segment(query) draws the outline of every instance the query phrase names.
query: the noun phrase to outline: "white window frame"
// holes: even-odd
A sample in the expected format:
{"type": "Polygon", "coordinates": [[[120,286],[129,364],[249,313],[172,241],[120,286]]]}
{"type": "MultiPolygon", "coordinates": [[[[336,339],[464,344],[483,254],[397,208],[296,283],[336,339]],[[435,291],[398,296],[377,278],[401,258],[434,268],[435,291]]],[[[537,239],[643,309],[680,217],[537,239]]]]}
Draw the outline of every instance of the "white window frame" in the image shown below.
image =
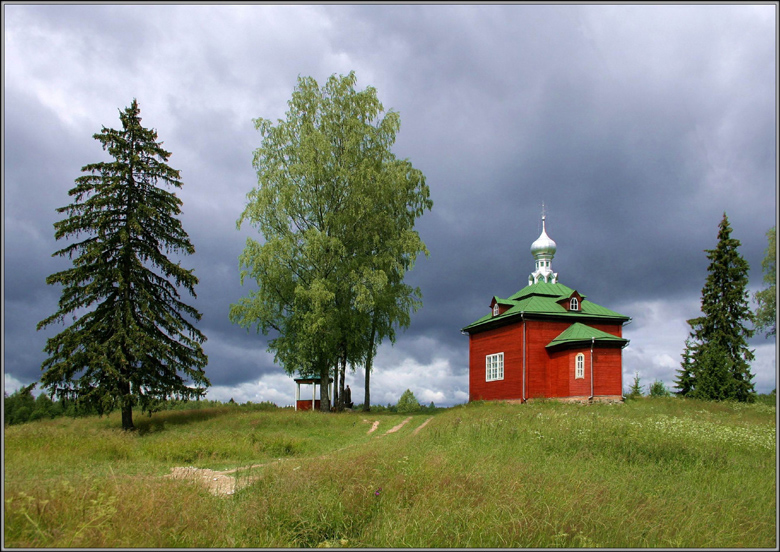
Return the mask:
{"type": "Polygon", "coordinates": [[[573,296],[570,300],[570,310],[576,311],[579,310],[579,302],[577,298],[573,296]]]}
{"type": "Polygon", "coordinates": [[[498,303],[496,303],[493,308],[493,316],[498,316],[499,314],[499,307],[498,303]]]}
{"type": "Polygon", "coordinates": [[[486,382],[504,380],[504,352],[486,355],[486,382]]]}
{"type": "Polygon", "coordinates": [[[585,363],[585,357],[583,353],[578,353],[575,358],[575,379],[584,379],[585,375],[584,373],[585,363]]]}

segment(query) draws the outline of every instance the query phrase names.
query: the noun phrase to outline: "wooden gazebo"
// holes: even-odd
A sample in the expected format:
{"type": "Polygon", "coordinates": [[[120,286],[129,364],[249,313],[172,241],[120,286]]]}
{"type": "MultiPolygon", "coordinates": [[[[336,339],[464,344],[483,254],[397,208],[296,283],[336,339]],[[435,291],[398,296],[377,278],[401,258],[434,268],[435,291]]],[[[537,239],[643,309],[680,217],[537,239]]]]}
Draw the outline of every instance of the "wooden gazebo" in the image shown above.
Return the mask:
{"type": "MultiPolygon", "coordinates": [[[[304,377],[294,379],[296,384],[295,403],[295,410],[319,410],[321,406],[321,402],[319,398],[316,397],[316,391],[318,384],[320,387],[320,396],[321,394],[321,377],[304,377]],[[312,392],[311,399],[301,399],[301,385],[312,385],[312,392]]],[[[328,382],[331,400],[333,396],[333,390],[332,388],[333,378],[329,378],[328,382]]]]}

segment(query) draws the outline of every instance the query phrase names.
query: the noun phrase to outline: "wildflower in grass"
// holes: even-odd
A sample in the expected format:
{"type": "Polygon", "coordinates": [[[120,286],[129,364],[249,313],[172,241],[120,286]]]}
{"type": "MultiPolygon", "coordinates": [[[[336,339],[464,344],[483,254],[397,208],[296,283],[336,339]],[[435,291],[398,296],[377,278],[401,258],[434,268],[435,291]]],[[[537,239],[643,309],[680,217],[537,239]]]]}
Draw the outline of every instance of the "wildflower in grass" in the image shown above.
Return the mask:
{"type": "Polygon", "coordinates": [[[776,435],[774,426],[758,426],[742,427],[717,424],[704,420],[695,420],[661,415],[651,420],[655,429],[664,433],[681,436],[687,439],[698,439],[710,442],[718,441],[722,443],[728,443],[738,446],[752,447],[757,446],[771,450],[776,448],[776,435]]]}
{"type": "Polygon", "coordinates": [[[378,495],[379,497],[382,490],[381,486],[380,488],[377,489],[374,494],[378,497],[378,495]]]}

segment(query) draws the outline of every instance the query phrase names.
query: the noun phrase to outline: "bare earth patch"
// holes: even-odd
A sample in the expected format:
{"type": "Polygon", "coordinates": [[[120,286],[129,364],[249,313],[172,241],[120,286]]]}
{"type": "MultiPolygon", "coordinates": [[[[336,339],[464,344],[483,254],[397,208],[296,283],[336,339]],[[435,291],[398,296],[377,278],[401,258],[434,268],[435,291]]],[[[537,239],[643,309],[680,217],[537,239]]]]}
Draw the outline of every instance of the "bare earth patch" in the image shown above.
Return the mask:
{"type": "Polygon", "coordinates": [[[171,468],[171,473],[165,476],[172,479],[200,481],[213,495],[220,496],[232,495],[237,491],[253,482],[259,476],[245,476],[237,477],[233,474],[241,470],[265,466],[266,464],[257,464],[252,466],[236,468],[222,471],[214,471],[210,469],[190,467],[177,467],[171,468]]]}
{"type": "Polygon", "coordinates": [[[213,494],[217,496],[231,495],[237,490],[251,482],[251,478],[245,478],[237,479],[221,472],[217,472],[209,469],[201,469],[193,467],[174,467],[166,477],[174,479],[183,479],[199,481],[213,494]]]}

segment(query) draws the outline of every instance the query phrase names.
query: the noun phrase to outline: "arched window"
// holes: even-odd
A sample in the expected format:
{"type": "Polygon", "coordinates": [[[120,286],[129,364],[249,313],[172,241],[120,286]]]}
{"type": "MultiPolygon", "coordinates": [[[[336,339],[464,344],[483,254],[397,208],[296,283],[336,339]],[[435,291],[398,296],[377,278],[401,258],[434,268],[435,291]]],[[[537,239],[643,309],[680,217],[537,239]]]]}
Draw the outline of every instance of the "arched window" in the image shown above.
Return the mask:
{"type": "Polygon", "coordinates": [[[572,297],[570,301],[570,310],[576,311],[579,310],[579,305],[578,300],[576,297],[572,297]]]}
{"type": "Polygon", "coordinates": [[[493,316],[498,316],[499,314],[499,307],[498,303],[496,303],[493,308],[493,316]]]}
{"type": "Polygon", "coordinates": [[[576,355],[575,364],[575,378],[577,379],[584,378],[584,371],[585,359],[584,354],[580,353],[576,355]]]}

